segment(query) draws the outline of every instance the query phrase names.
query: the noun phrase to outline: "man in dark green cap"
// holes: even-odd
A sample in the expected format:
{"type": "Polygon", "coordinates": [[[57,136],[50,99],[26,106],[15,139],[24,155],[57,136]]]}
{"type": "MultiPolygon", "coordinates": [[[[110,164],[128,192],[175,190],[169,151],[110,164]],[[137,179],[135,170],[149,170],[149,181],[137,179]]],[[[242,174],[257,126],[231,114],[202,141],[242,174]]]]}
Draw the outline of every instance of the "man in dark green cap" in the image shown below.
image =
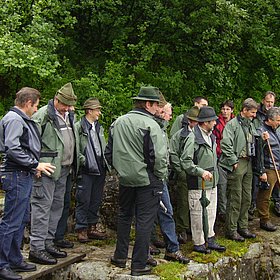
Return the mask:
{"type": "Polygon", "coordinates": [[[67,178],[70,172],[76,172],[78,165],[78,159],[77,138],[73,122],[74,118],[74,114],[69,108],[75,105],[77,97],[74,93],[71,83],[68,83],[58,90],[53,100],[50,100],[47,105],[41,108],[33,115],[33,119],[38,126],[41,135],[42,145],[40,162],[50,162],[56,167],[55,172],[49,176],[39,173],[37,173],[31,197],[31,204],[32,208],[31,219],[31,225],[30,246],[29,259],[35,263],[46,264],[57,264],[57,258],[62,258],[67,256],[66,252],[59,250],[53,243],[58,223],[63,211],[64,199],[67,178]]]}
{"type": "Polygon", "coordinates": [[[108,161],[116,170],[119,176],[119,207],[120,205],[117,233],[117,243],[114,255],[111,259],[111,263],[119,267],[125,267],[128,255],[130,229],[134,214],[136,223],[135,242],[132,255],[131,272],[133,276],[145,275],[151,273],[151,268],[146,266],[148,258],[150,237],[153,225],[159,206],[160,198],[163,188],[163,181],[167,176],[167,145],[160,127],[154,119],[155,113],[159,110],[160,94],[159,89],[155,87],[141,87],[138,96],[133,98],[135,101],[135,108],[128,113],[118,118],[111,126],[109,143],[105,150],[105,154],[108,161]]]}

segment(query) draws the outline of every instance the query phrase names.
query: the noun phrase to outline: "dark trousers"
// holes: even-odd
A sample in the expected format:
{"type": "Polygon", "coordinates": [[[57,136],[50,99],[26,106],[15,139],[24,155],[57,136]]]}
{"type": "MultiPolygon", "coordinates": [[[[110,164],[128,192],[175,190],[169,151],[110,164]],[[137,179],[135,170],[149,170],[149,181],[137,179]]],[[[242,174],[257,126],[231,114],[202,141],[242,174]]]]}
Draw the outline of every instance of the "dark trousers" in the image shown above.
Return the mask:
{"type": "Polygon", "coordinates": [[[106,172],[104,168],[100,175],[94,175],[82,174],[80,179],[78,180],[76,196],[76,210],[75,214],[76,220],[76,224],[75,229],[78,230],[84,228],[88,228],[88,226],[92,225],[97,223],[99,219],[99,211],[102,201],[104,191],[105,177],[106,172]]]}
{"type": "Polygon", "coordinates": [[[127,187],[119,185],[119,211],[117,233],[117,242],[114,257],[120,259],[126,259],[128,255],[129,242],[131,226],[134,215],[135,213],[135,241],[132,256],[131,269],[141,269],[145,267],[148,258],[150,237],[152,229],[159,207],[160,198],[163,187],[162,181],[157,180],[148,186],[140,187],[127,187]]]}
{"type": "Polygon", "coordinates": [[[71,198],[72,180],[72,173],[68,175],[66,183],[66,188],[64,198],[64,205],[62,215],[58,223],[58,224],[55,236],[55,240],[63,240],[67,229],[67,223],[69,215],[71,202],[71,198]]]}
{"type": "Polygon", "coordinates": [[[12,172],[2,172],[1,180],[2,182],[2,187],[5,192],[4,215],[0,223],[0,269],[14,265],[18,265],[24,260],[20,250],[25,226],[26,226],[30,219],[30,199],[33,181],[33,174],[23,171],[14,171],[12,172]]]}

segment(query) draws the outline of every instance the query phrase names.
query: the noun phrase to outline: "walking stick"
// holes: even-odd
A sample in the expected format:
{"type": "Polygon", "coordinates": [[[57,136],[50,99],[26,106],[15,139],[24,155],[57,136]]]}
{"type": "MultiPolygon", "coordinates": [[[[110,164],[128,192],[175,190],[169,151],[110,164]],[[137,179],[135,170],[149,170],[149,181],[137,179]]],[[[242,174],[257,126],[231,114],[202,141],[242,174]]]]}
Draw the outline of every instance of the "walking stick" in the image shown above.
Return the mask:
{"type": "Polygon", "coordinates": [[[277,168],[274,157],[272,151],[270,144],[269,139],[267,139],[268,148],[269,148],[270,155],[272,159],[275,171],[277,176],[278,182],[280,185],[280,178],[277,168]]]}

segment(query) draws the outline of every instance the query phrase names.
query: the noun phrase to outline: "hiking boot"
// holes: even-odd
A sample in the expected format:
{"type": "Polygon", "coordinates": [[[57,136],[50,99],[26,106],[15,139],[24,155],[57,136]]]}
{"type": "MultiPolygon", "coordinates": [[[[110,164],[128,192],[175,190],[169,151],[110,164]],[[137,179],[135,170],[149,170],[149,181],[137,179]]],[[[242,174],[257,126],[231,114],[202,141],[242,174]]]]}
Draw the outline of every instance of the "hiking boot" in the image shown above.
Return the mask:
{"type": "Polygon", "coordinates": [[[226,247],[219,245],[215,240],[214,236],[210,238],[208,238],[208,249],[214,250],[219,252],[223,252],[226,251],[226,247]]]}
{"type": "Polygon", "coordinates": [[[161,253],[160,249],[156,248],[154,245],[150,245],[149,247],[149,251],[151,255],[159,255],[161,253]]]}
{"type": "Polygon", "coordinates": [[[186,244],[187,242],[188,237],[186,232],[182,232],[178,234],[178,242],[181,244],[186,244]]]}
{"type": "Polygon", "coordinates": [[[165,242],[161,240],[157,239],[153,241],[152,240],[152,244],[157,248],[165,248],[165,242]]]}
{"type": "Polygon", "coordinates": [[[90,238],[89,240],[87,233],[87,229],[86,228],[82,228],[82,229],[75,230],[77,231],[77,238],[80,243],[83,243],[90,242],[90,238]]]}
{"type": "Polygon", "coordinates": [[[252,233],[247,229],[239,229],[238,232],[243,238],[250,239],[256,238],[256,234],[252,233]]]}
{"type": "Polygon", "coordinates": [[[237,231],[232,231],[234,232],[227,233],[226,236],[227,239],[230,239],[234,241],[240,242],[244,242],[245,240],[245,238],[240,235],[237,231]]]}
{"type": "Polygon", "coordinates": [[[56,247],[61,248],[72,248],[74,247],[74,243],[69,241],[65,239],[60,239],[62,240],[54,240],[54,245],[55,243],[56,247]]]}
{"type": "Polygon", "coordinates": [[[211,250],[207,248],[206,248],[205,244],[201,244],[203,245],[194,245],[193,247],[193,251],[200,253],[206,254],[210,254],[211,252],[211,250]]]}
{"type": "Polygon", "coordinates": [[[104,240],[108,238],[106,233],[102,232],[97,229],[96,224],[95,224],[93,225],[92,225],[88,228],[87,233],[88,238],[93,239],[100,240],[104,240]]]}
{"type": "Polygon", "coordinates": [[[277,227],[269,221],[265,222],[260,222],[260,228],[270,232],[273,232],[277,230],[277,227]]]}
{"type": "Polygon", "coordinates": [[[45,250],[31,250],[29,253],[29,260],[32,262],[40,264],[49,265],[53,265],[57,263],[57,260],[45,250]]]}
{"type": "Polygon", "coordinates": [[[141,268],[137,268],[131,269],[131,275],[134,276],[139,276],[144,275],[151,274],[151,268],[148,266],[145,267],[140,269],[141,268]]]}
{"type": "Polygon", "coordinates": [[[190,260],[186,257],[184,256],[180,250],[179,250],[175,252],[170,252],[166,251],[165,254],[164,259],[168,260],[169,261],[176,261],[180,263],[186,264],[189,263],[190,260]]]}
{"type": "Polygon", "coordinates": [[[153,259],[150,255],[147,260],[146,264],[153,267],[157,266],[157,262],[154,258],[153,259]]]}
{"type": "Polygon", "coordinates": [[[54,245],[50,244],[51,245],[46,245],[45,248],[47,252],[55,258],[63,258],[67,257],[67,253],[64,251],[62,251],[54,245]]]}
{"type": "Polygon", "coordinates": [[[113,256],[112,256],[110,260],[111,264],[112,264],[120,268],[124,268],[126,267],[126,263],[127,259],[118,259],[113,256]]]}

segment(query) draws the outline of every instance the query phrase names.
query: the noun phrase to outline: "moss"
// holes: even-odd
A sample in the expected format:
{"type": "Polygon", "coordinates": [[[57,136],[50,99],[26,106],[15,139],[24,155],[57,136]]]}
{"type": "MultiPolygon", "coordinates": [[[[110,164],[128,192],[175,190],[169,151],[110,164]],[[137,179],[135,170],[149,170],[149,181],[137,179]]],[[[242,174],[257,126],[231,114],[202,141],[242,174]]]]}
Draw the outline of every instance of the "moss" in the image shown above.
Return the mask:
{"type": "Polygon", "coordinates": [[[186,271],[187,267],[186,265],[178,263],[179,262],[168,262],[170,263],[160,264],[155,268],[154,267],[153,272],[157,275],[163,280],[178,280],[183,279],[179,277],[186,271]]]}
{"type": "Polygon", "coordinates": [[[185,244],[181,247],[184,254],[194,261],[200,263],[215,263],[221,258],[225,256],[231,257],[234,258],[241,257],[245,254],[247,253],[249,248],[252,243],[261,242],[261,240],[259,237],[255,239],[246,239],[245,242],[238,242],[226,239],[227,238],[222,237],[218,237],[216,240],[219,244],[224,246],[228,249],[225,252],[221,253],[216,251],[212,251],[211,254],[203,254],[195,252],[192,251],[193,244],[189,243],[185,244]]]}

